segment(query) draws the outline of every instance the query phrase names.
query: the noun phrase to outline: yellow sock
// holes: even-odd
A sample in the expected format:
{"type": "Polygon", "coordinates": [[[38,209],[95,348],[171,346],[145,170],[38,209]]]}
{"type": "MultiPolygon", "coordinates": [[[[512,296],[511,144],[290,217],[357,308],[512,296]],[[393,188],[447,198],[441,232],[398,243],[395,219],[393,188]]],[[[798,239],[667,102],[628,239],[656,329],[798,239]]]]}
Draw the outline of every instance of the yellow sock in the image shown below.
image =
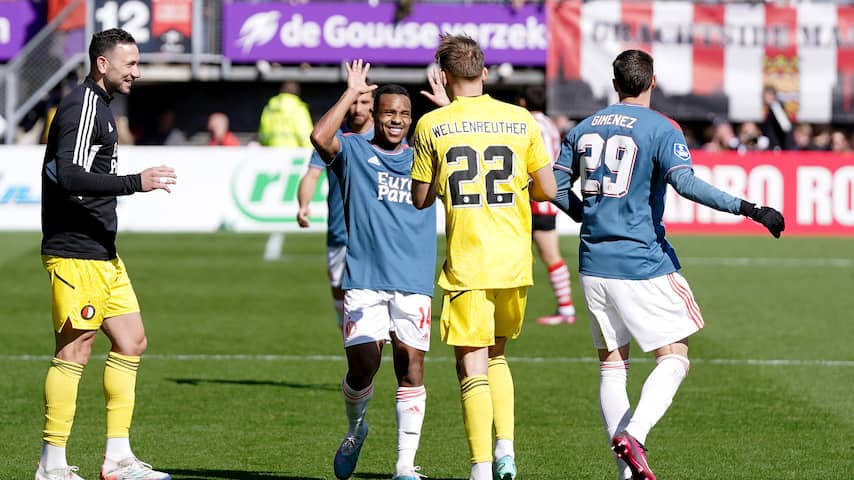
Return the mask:
{"type": "Polygon", "coordinates": [[[45,399],[45,421],[43,433],[43,440],[48,444],[59,447],[65,447],[70,434],[76,409],[76,404],[79,382],[82,376],[84,365],[53,358],[45,379],[44,395],[45,399]]]}
{"type": "Polygon", "coordinates": [[[492,419],[493,415],[492,404],[487,376],[482,374],[462,379],[460,385],[463,417],[471,454],[471,463],[492,462],[492,419]]]}
{"type": "Polygon", "coordinates": [[[110,352],[106,361],[103,379],[103,385],[106,404],[106,434],[108,438],[128,437],[134,409],[136,376],[140,360],[140,356],[128,356],[110,352]]]}
{"type": "Polygon", "coordinates": [[[496,439],[514,440],[514,386],[511,372],[507,363],[506,359],[503,355],[490,358],[488,365],[488,379],[492,402],[496,439]]]}

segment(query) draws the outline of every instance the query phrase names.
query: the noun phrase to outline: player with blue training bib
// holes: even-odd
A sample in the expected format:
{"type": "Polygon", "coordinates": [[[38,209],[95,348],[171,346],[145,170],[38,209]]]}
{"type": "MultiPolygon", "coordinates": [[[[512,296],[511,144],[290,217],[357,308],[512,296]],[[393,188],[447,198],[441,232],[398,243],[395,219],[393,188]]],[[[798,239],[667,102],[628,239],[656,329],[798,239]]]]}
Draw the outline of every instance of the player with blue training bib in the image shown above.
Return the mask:
{"type": "Polygon", "coordinates": [[[347,252],[342,284],[345,293],[343,334],[348,368],[342,387],[349,430],[335,455],[333,466],[336,478],[345,479],[352,475],[369,428],[364,417],[373,391],[373,379],[380,366],[383,345],[391,341],[397,378],[396,413],[398,428],[398,457],[394,480],[417,480],[420,476],[414,463],[426,406],[426,392],[423,382],[423,361],[430,342],[431,307],[436,251],[436,224],[435,209],[417,210],[412,204],[410,188],[413,153],[404,142],[411,123],[411,102],[407,90],[397,84],[378,88],[365,82],[370,65],[358,60],[346,65],[349,85],[336,104],[320,119],[311,135],[312,143],[338,179],[347,231],[347,252]],[[360,135],[336,133],[351,104],[363,94],[374,91],[374,138],[370,142],[360,135]]]}
{"type": "MultiPolygon", "coordinates": [[[[343,205],[337,178],[333,169],[329,168],[316,150],[311,156],[309,168],[300,180],[298,191],[299,210],[297,216],[298,225],[302,228],[310,227],[309,218],[311,214],[310,203],[315,193],[318,181],[325,170],[327,176],[328,185],[327,202],[327,261],[329,281],[339,330],[342,329],[344,294],[341,286],[346,255],[347,231],[344,221],[343,205]]],[[[356,101],[349,107],[344,124],[339,132],[351,132],[362,136],[369,141],[374,137],[374,126],[372,118],[373,92],[366,92],[358,97],[356,101]]]]}
{"type": "Polygon", "coordinates": [[[647,463],[644,443],[651,428],[662,418],[689,369],[687,338],[703,327],[703,319],[688,283],[679,273],[680,265],[672,246],[667,242],[662,221],[667,184],[673,187],[680,195],[716,210],[744,215],[762,224],[777,238],[785,227],[782,215],[771,207],[760,207],[721,191],[694,176],[690,152],[678,124],[648,107],[655,82],[652,56],[639,50],[626,50],[613,61],[614,86],[621,100],[581,121],[564,139],[555,171],[559,191],[554,203],[581,223],[579,254],[580,277],[589,313],[594,346],[598,349],[600,364],[600,404],[602,417],[617,463],[620,479],[655,480],[647,463]],[[632,415],[626,389],[630,339],[634,338],[644,351],[654,351],[657,365],[645,382],[637,407],[632,415]],[[580,181],[582,202],[569,190],[576,180],[580,181]]]}

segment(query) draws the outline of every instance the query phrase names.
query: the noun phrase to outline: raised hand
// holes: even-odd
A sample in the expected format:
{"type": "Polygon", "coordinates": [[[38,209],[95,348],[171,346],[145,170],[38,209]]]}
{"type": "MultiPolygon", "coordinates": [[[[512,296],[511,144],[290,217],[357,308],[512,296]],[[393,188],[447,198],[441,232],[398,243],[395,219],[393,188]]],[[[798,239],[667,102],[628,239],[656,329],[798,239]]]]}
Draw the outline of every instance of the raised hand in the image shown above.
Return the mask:
{"type": "Polygon", "coordinates": [[[356,91],[359,95],[370,92],[379,87],[376,85],[368,85],[367,80],[367,75],[370,69],[370,63],[364,62],[361,58],[353,61],[350,63],[345,63],[345,67],[347,74],[347,82],[348,88],[356,91]]]}
{"type": "Polygon", "coordinates": [[[444,83],[442,79],[442,73],[438,65],[432,64],[427,71],[427,79],[431,88],[430,92],[423,90],[419,92],[440,108],[449,104],[450,104],[450,100],[444,87],[444,83]]]}

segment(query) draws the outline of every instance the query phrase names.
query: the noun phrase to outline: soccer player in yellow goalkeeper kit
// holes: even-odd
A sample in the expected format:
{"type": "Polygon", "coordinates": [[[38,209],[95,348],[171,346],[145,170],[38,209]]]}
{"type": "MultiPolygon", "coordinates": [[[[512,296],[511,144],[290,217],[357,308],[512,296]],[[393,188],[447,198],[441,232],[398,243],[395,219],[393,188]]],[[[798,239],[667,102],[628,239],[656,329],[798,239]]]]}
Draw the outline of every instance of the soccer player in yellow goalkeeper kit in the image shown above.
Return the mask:
{"type": "Polygon", "coordinates": [[[482,49],[468,36],[443,34],[435,56],[451,104],[425,114],[417,124],[413,140],[412,199],[417,208],[426,208],[441,196],[446,212],[446,259],[437,284],[444,289],[440,329],[442,340],[454,347],[465,427],[471,454],[471,480],[491,480],[494,475],[503,480],[513,480],[516,475],[514,447],[514,389],[511,373],[504,355],[506,340],[519,336],[524,318],[527,289],[532,283],[531,220],[530,200],[547,201],[555,196],[556,186],[549,159],[535,119],[525,108],[495,100],[483,93],[483,83],[487,77],[482,49]],[[492,452],[493,424],[497,441],[492,452]]]}

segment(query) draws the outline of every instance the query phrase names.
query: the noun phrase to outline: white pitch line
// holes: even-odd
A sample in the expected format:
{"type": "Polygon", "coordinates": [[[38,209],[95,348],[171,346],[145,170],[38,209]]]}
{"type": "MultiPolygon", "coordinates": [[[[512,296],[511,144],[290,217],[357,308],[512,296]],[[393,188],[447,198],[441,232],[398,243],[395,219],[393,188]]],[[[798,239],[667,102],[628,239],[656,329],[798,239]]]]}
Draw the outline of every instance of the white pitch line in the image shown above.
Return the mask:
{"type": "MultiPolygon", "coordinates": [[[[147,354],[143,356],[147,360],[182,361],[257,361],[280,362],[344,362],[344,355],[271,355],[249,354],[147,354]]],[[[691,362],[695,364],[730,365],[773,366],[793,366],[854,367],[854,361],[842,360],[757,359],[715,359],[691,358],[691,362]]],[[[508,357],[511,363],[544,364],[570,364],[574,363],[597,364],[599,359],[592,357],[512,357],[508,357]]],[[[53,357],[45,355],[0,355],[0,361],[48,361],[53,357]]],[[[453,357],[427,355],[424,361],[440,363],[454,363],[453,357]]],[[[631,363],[650,363],[655,360],[650,356],[631,358],[631,363]]],[[[384,361],[391,361],[391,357],[385,354],[384,361]]]]}
{"type": "Polygon", "coordinates": [[[713,265],[738,266],[767,266],[790,267],[817,267],[822,268],[826,267],[845,268],[854,267],[854,259],[848,258],[786,258],[764,257],[679,257],[682,262],[688,264],[713,265]]]}

